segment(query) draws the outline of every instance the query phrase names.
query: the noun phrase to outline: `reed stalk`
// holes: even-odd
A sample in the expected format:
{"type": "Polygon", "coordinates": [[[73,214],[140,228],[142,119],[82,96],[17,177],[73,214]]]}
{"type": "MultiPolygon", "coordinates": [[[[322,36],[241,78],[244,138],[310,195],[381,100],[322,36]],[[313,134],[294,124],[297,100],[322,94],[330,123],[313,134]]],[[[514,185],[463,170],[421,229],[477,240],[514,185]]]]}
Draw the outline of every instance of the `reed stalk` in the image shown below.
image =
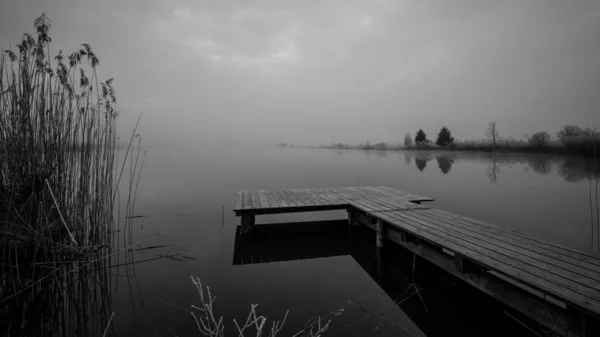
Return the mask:
{"type": "Polygon", "coordinates": [[[106,272],[111,263],[114,236],[118,229],[114,219],[114,208],[120,176],[117,170],[116,99],[112,78],[100,83],[97,74],[99,60],[89,44],[83,44],[80,49],[66,56],[60,51],[54,58],[50,56],[50,20],[43,14],[34,21],[36,36],[25,33],[16,48],[2,49],[0,63],[0,335],[110,335],[110,278],[106,272]]]}

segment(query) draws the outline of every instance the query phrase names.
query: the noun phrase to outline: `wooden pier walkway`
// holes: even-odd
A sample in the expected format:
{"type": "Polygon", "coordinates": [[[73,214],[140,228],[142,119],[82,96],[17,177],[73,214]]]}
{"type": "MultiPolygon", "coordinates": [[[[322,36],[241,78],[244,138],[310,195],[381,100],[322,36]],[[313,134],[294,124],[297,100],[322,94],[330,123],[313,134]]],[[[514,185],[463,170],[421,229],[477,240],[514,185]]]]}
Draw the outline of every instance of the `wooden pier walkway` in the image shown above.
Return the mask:
{"type": "Polygon", "coordinates": [[[234,210],[237,215],[242,217],[242,232],[247,233],[251,231],[256,215],[268,214],[346,209],[351,225],[366,225],[376,231],[377,247],[383,247],[385,241],[393,241],[502,302],[512,307],[537,322],[563,335],[600,336],[600,256],[595,255],[529,237],[509,229],[424,206],[421,202],[434,200],[387,187],[360,187],[243,191],[237,193],[234,210]]]}

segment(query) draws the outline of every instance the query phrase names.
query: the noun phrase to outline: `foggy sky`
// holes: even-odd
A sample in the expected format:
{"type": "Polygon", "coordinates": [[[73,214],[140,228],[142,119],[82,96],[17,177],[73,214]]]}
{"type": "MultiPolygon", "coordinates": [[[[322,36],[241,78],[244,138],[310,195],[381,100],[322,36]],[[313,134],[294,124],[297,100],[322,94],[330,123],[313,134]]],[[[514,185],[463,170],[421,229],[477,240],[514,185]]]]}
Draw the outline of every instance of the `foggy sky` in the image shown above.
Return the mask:
{"type": "Polygon", "coordinates": [[[355,143],[366,140],[400,142],[407,131],[413,134],[421,127],[433,139],[442,126],[448,126],[457,139],[483,138],[486,122],[496,119],[501,136],[519,137],[539,131],[548,131],[553,137],[560,127],[568,123],[600,128],[600,1],[596,0],[415,0],[409,1],[367,0],[215,0],[211,1],[145,0],[64,1],[60,0],[3,0],[0,5],[0,42],[3,47],[18,43],[23,32],[34,33],[33,20],[44,11],[52,21],[53,54],[62,49],[68,54],[82,43],[90,43],[100,59],[100,79],[114,77],[122,125],[128,130],[139,113],[143,110],[141,133],[147,141],[197,142],[235,140],[244,143],[274,143],[281,142],[315,144],[337,141],[355,143]]]}

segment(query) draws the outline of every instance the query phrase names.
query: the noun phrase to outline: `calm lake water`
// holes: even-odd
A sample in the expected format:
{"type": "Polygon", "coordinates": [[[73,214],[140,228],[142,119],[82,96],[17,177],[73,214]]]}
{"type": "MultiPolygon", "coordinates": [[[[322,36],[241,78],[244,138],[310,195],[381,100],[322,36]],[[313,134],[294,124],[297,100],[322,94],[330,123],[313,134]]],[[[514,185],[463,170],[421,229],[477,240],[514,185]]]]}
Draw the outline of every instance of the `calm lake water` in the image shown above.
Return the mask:
{"type": "MultiPolygon", "coordinates": [[[[119,335],[199,336],[194,320],[185,308],[200,301],[189,275],[200,277],[216,296],[215,311],[224,316],[226,326],[234,330],[232,319],[244,320],[251,304],[259,304],[257,311],[271,319],[282,319],[286,310],[290,311],[282,336],[294,335],[312,316],[325,316],[344,307],[342,315],[335,316],[327,336],[422,336],[527,334],[526,330],[504,313],[505,308],[454,281],[420,260],[416,260],[414,281],[412,276],[413,260],[410,254],[390,248],[381,256],[377,256],[372,233],[359,230],[350,237],[344,222],[314,223],[302,226],[278,224],[261,227],[253,241],[235,236],[240,220],[231,211],[237,190],[384,185],[437,199],[430,206],[507,227],[534,237],[598,254],[597,195],[597,178],[600,174],[581,158],[538,154],[497,154],[450,152],[374,151],[283,148],[216,147],[149,147],[137,195],[135,213],[143,217],[134,219],[133,228],[136,241],[167,233],[142,245],[146,246],[167,244],[171,246],[148,252],[162,254],[183,251],[196,259],[161,259],[137,264],[128,284],[124,267],[114,271],[119,283],[113,283],[113,321],[119,335]],[[256,251],[278,262],[256,263],[256,251]],[[413,282],[418,286],[420,297],[408,289],[413,282]]],[[[345,211],[290,214],[257,217],[257,224],[270,224],[345,219],[345,211]]],[[[145,260],[155,256],[137,251],[133,260],[145,260]]]]}

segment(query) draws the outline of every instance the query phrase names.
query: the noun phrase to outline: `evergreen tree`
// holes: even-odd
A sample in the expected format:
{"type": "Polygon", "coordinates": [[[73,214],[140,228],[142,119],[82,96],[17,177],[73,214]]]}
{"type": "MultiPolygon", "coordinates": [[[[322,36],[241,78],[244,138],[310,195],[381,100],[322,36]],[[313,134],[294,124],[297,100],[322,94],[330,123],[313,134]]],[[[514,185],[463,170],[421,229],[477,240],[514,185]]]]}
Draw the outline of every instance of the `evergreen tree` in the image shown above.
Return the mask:
{"type": "Polygon", "coordinates": [[[427,142],[427,140],[425,132],[421,129],[419,129],[415,136],[415,143],[427,142]]]}
{"type": "Polygon", "coordinates": [[[448,145],[452,143],[454,139],[451,135],[451,133],[449,129],[445,127],[443,127],[438,134],[438,137],[436,141],[436,145],[440,146],[444,146],[448,145]]]}

